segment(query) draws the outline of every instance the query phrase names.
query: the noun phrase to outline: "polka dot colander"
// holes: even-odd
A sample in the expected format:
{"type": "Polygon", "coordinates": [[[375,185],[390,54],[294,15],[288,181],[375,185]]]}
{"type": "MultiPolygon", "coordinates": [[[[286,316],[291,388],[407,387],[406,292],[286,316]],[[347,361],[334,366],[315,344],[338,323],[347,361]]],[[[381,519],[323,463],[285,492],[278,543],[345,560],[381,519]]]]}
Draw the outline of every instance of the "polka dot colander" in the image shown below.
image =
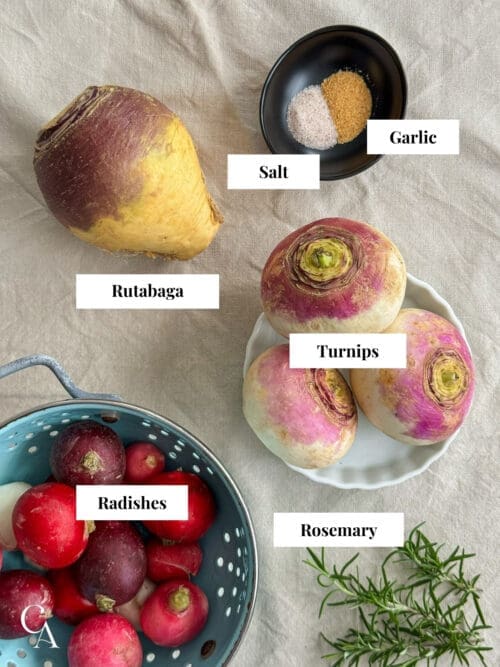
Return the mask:
{"type": "MultiPolygon", "coordinates": [[[[209,619],[202,633],[194,640],[176,649],[158,647],[140,633],[144,655],[143,664],[161,667],[218,667],[228,664],[244,634],[252,613],[257,581],[257,568],[255,538],[250,518],[242,497],[227,471],[206,446],[180,427],[163,417],[145,409],[123,403],[116,396],[88,394],[75,387],[62,368],[50,357],[34,355],[0,367],[0,378],[27,367],[40,364],[50,367],[74,399],[40,407],[12,419],[0,426],[0,484],[21,480],[34,484],[43,482],[50,474],[48,458],[51,443],[60,431],[72,422],[89,419],[109,425],[114,429],[126,445],[137,440],[150,440],[166,454],[167,468],[195,472],[208,484],[214,495],[218,509],[215,523],[201,541],[204,556],[201,571],[193,580],[204,589],[210,604],[209,619]]],[[[38,635],[12,640],[0,640],[0,665],[7,667],[67,667],[66,647],[73,628],[52,617],[48,625],[58,647],[53,647],[50,642],[37,642],[38,635]]],[[[20,552],[5,553],[4,569],[28,567],[20,552]]]]}

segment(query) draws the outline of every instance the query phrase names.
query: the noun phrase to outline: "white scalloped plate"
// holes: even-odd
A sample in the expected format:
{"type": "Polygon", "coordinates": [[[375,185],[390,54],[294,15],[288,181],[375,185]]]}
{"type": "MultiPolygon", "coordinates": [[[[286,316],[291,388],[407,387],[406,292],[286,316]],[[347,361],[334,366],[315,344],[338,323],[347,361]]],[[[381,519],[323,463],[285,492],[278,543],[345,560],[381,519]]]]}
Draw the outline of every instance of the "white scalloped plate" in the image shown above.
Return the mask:
{"type": "MultiPolygon", "coordinates": [[[[317,482],[345,489],[375,489],[398,484],[423,472],[435,461],[443,455],[458,432],[454,433],[451,437],[435,445],[415,446],[402,443],[390,438],[370,424],[360,409],[358,409],[359,422],[355,440],[347,455],[336,464],[320,469],[304,469],[289,465],[294,470],[317,482]]],[[[465,338],[463,327],[450,306],[430,285],[409,275],[403,307],[415,307],[431,311],[442,316],[454,324],[465,338]]],[[[273,330],[263,313],[257,320],[247,344],[244,365],[244,375],[253,360],[267,348],[287,341],[273,330]]],[[[348,372],[342,370],[343,375],[348,379],[348,372]]]]}

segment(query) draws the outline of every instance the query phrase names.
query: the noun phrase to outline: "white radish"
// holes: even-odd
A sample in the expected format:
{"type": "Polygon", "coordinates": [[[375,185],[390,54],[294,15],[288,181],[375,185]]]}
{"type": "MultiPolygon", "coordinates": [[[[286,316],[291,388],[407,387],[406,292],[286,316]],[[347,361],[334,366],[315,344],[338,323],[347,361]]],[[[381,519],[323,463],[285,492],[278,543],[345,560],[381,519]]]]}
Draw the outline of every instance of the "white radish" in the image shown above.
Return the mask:
{"type": "Polygon", "coordinates": [[[146,578],[136,595],[133,599],[115,608],[115,611],[127,619],[134,627],[138,631],[142,631],[140,623],[140,612],[146,600],[149,596],[156,588],[156,584],[149,579],[146,578]]]}
{"type": "Polygon", "coordinates": [[[13,531],[12,522],[12,515],[13,509],[19,497],[26,491],[31,488],[30,484],[19,481],[6,484],[0,486],[0,548],[7,550],[14,550],[17,546],[17,542],[13,531]]]}

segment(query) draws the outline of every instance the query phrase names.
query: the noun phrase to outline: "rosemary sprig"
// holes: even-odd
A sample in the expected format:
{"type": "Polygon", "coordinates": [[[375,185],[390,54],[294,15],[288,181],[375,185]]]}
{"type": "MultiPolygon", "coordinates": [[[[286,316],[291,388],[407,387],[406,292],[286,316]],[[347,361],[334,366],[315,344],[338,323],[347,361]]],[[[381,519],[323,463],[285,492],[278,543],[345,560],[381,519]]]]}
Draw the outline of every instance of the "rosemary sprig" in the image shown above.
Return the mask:
{"type": "Polygon", "coordinates": [[[362,659],[370,665],[385,667],[408,667],[437,665],[440,658],[446,657],[446,665],[471,665],[470,659],[474,656],[482,665],[486,665],[483,653],[492,649],[483,645],[482,632],[488,628],[480,604],[480,591],[477,586],[479,575],[466,578],[464,563],[476,554],[467,553],[458,547],[447,555],[443,555],[444,546],[433,542],[424,535],[420,524],[411,531],[403,546],[392,551],[383,561],[378,579],[367,577],[362,581],[356,563],[359,553],[339,568],[334,563],[330,569],[326,565],[324,548],[318,554],[308,548],[309,559],[303,561],[317,572],[317,583],[326,591],[320,606],[319,617],[329,607],[345,606],[358,610],[358,627],[349,629],[344,637],[332,641],[321,635],[333,651],[322,657],[329,660],[331,667],[357,667],[362,659]],[[389,578],[389,571],[397,564],[409,570],[404,581],[389,578]]]}

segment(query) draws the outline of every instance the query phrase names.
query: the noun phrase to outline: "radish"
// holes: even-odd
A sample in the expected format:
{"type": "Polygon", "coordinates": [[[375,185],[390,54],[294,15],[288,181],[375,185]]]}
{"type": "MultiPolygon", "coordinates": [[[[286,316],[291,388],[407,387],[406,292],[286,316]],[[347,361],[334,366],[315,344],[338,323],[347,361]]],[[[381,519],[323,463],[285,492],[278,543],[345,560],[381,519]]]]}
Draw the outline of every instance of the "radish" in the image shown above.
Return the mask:
{"type": "Polygon", "coordinates": [[[326,218],[311,223],[293,232],[278,244],[269,257],[263,270],[261,281],[261,297],[264,311],[273,328],[284,336],[294,333],[323,332],[332,333],[381,332],[394,320],[402,304],[406,286],[406,269],[399,251],[386,236],[368,224],[342,218],[326,218]]]}
{"type": "Polygon", "coordinates": [[[10,639],[22,637],[41,630],[47,619],[51,617],[54,604],[54,593],[46,578],[31,571],[16,569],[0,573],[0,639],[10,639]]]}
{"type": "Polygon", "coordinates": [[[116,605],[124,604],[135,596],[143,583],[146,573],[146,557],[144,545],[137,531],[128,522],[114,521],[96,522],[96,530],[90,535],[88,547],[82,557],[75,566],[75,575],[79,591],[86,598],[96,603],[100,611],[109,611],[116,605]]]}
{"type": "Polygon", "coordinates": [[[69,624],[75,625],[84,619],[98,612],[97,606],[82,596],[78,589],[73,568],[63,568],[56,570],[52,570],[48,572],[47,577],[53,588],[55,597],[54,610],[54,615],[63,621],[69,624]]]}
{"type": "Polygon", "coordinates": [[[163,470],[165,466],[165,457],[162,451],[150,442],[137,442],[130,445],[125,449],[126,463],[125,477],[124,479],[125,483],[134,484],[141,484],[163,470]]]}
{"type": "Polygon", "coordinates": [[[144,525],[153,533],[159,537],[178,542],[193,542],[199,539],[208,529],[212,524],[215,518],[215,504],[213,496],[207,485],[196,474],[180,471],[172,471],[159,474],[147,481],[151,484],[182,485],[188,485],[188,520],[143,520],[144,525]]]}
{"type": "Polygon", "coordinates": [[[353,443],[357,427],[357,409],[350,389],[340,372],[335,369],[293,369],[289,367],[289,346],[285,344],[269,348],[254,360],[245,377],[243,388],[243,412],[248,423],[258,437],[270,451],[288,463],[303,468],[322,468],[335,463],[345,455],[353,443]]]}
{"type": "Polygon", "coordinates": [[[53,475],[57,480],[73,486],[77,484],[118,484],[122,482],[125,471],[125,452],[122,442],[111,428],[90,420],[86,420],[72,424],[62,431],[53,444],[50,454],[50,465],[53,475]]]}
{"type": "Polygon", "coordinates": [[[142,663],[143,653],[141,644],[137,633],[129,621],[117,614],[104,613],[93,616],[82,621],[73,632],[68,645],[68,661],[69,667],[140,667],[142,663]]]}
{"type": "Polygon", "coordinates": [[[133,599],[115,608],[114,611],[120,614],[128,620],[134,627],[138,631],[142,632],[142,628],[140,624],[140,612],[146,600],[156,588],[156,584],[146,577],[141,587],[133,599]]]}
{"type": "Polygon", "coordinates": [[[76,496],[74,488],[57,482],[49,482],[29,488],[18,500],[13,511],[13,527],[18,546],[29,559],[39,566],[50,569],[65,567],[75,562],[83,552],[87,544],[89,532],[87,522],[76,519],[76,496]]]}
{"type": "Polygon", "coordinates": [[[17,543],[12,524],[12,514],[14,506],[21,495],[32,486],[20,481],[0,485],[0,548],[7,550],[13,550],[17,548],[17,543]]]}
{"type": "Polygon", "coordinates": [[[183,580],[171,580],[160,585],[150,596],[146,601],[141,611],[140,619],[143,630],[147,637],[160,646],[171,647],[179,646],[193,639],[201,632],[207,621],[209,608],[207,597],[201,589],[191,582],[183,580]]]}
{"type": "Polygon", "coordinates": [[[391,333],[405,333],[407,337],[407,369],[351,369],[350,374],[352,388],[362,410],[373,424],[389,436],[406,443],[417,445],[427,445],[439,442],[449,437],[460,427],[470,408],[474,390],[474,369],[470,352],[462,335],[449,321],[431,312],[417,309],[403,309],[386,332],[391,333]]]}
{"type": "Polygon", "coordinates": [[[146,543],[147,567],[147,574],[150,579],[156,582],[164,581],[168,579],[177,578],[187,578],[198,573],[202,562],[203,554],[201,548],[197,543],[177,544],[163,544],[159,539],[153,538],[146,543]]]}

